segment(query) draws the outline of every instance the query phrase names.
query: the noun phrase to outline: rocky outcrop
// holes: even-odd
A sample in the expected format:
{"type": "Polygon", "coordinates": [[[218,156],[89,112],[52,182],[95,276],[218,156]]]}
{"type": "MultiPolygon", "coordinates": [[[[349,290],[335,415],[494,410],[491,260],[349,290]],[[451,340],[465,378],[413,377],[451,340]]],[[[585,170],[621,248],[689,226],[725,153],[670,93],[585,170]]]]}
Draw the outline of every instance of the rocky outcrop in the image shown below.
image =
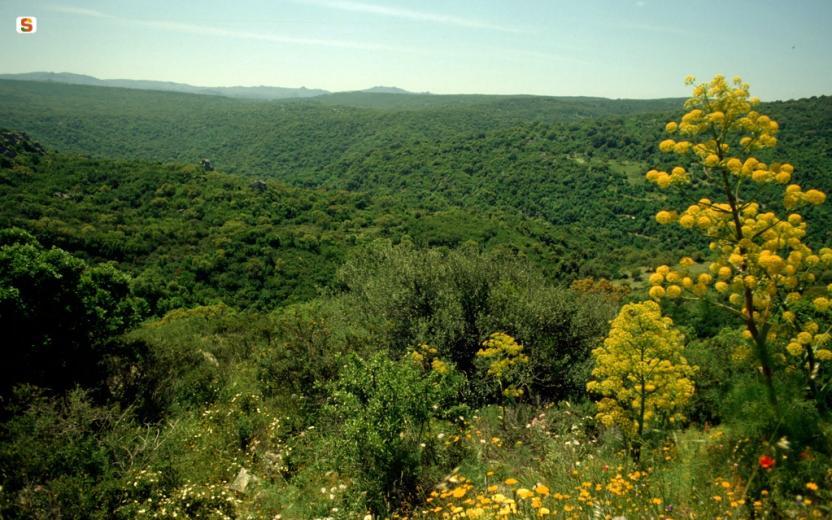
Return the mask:
{"type": "Polygon", "coordinates": [[[47,153],[43,146],[36,142],[27,133],[7,130],[0,130],[0,168],[11,168],[17,164],[28,164],[37,163],[42,156],[47,153]]]}

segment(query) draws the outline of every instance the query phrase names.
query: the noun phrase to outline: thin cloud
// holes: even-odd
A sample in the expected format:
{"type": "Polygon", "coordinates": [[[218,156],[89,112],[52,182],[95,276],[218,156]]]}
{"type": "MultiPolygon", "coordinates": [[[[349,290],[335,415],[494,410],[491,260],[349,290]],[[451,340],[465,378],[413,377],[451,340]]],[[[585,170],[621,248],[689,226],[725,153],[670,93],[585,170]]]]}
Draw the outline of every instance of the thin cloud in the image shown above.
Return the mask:
{"type": "Polygon", "coordinates": [[[651,32],[689,37],[702,36],[704,35],[699,32],[663,25],[657,25],[638,23],[634,23],[619,21],[614,22],[609,22],[605,24],[611,27],[615,27],[621,29],[625,29],[634,31],[651,32]]]}
{"type": "Polygon", "coordinates": [[[596,63],[569,55],[530,50],[511,50],[507,51],[514,55],[525,56],[544,61],[553,61],[586,65],[592,65],[596,63]]]}
{"type": "Polygon", "coordinates": [[[114,16],[106,14],[96,10],[73,6],[59,5],[51,5],[46,7],[53,11],[90,17],[101,18],[115,18],[114,16]]]}
{"type": "Polygon", "coordinates": [[[378,44],[360,42],[345,40],[339,40],[304,38],[272,34],[257,33],[229,30],[220,28],[191,24],[159,20],[131,20],[132,22],[168,31],[189,34],[196,34],[243,39],[300,45],[319,46],[368,50],[409,51],[409,49],[378,44]]]}
{"type": "Polygon", "coordinates": [[[301,3],[341,10],[426,22],[457,26],[475,29],[482,29],[512,33],[522,33],[519,29],[475,19],[458,17],[437,13],[419,11],[403,8],[364,3],[347,0],[295,0],[301,3]]]}
{"type": "Polygon", "coordinates": [[[48,8],[54,11],[96,18],[106,18],[132,24],[141,25],[171,32],[261,41],[282,44],[343,48],[376,51],[419,52],[415,50],[401,47],[347,40],[306,38],[289,36],[284,35],[231,30],[215,27],[162,20],[146,20],[118,17],[94,10],[64,5],[53,5],[48,8]]]}

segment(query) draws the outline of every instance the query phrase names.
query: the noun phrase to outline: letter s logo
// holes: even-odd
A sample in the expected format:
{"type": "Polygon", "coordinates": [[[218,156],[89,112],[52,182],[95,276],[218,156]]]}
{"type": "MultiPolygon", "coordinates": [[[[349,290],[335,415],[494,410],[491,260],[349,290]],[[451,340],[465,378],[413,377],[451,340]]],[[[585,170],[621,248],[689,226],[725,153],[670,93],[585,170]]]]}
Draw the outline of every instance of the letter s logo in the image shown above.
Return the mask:
{"type": "Polygon", "coordinates": [[[37,32],[37,18],[29,16],[23,17],[18,17],[16,27],[17,32],[23,34],[31,34],[37,32]]]}

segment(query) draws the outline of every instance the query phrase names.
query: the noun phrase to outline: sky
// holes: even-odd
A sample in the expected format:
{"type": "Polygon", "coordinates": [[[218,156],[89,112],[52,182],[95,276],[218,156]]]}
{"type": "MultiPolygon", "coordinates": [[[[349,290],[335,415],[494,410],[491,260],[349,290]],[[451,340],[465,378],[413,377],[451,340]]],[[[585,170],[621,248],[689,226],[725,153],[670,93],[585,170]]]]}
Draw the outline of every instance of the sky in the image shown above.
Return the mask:
{"type": "Polygon", "coordinates": [[[138,0],[0,0],[0,73],[43,71],[81,73],[104,79],[151,79],[205,86],[261,85],[318,88],[334,91],[357,90],[379,85],[394,86],[417,92],[603,96],[611,98],[683,97],[690,94],[682,79],[689,73],[704,81],[720,72],[730,78],[738,74],[752,86],[752,93],[767,101],[832,94],[832,30],[832,0],[578,0],[238,0],[234,1],[138,0]],[[17,16],[37,16],[36,34],[18,34],[15,29],[17,16]]]}

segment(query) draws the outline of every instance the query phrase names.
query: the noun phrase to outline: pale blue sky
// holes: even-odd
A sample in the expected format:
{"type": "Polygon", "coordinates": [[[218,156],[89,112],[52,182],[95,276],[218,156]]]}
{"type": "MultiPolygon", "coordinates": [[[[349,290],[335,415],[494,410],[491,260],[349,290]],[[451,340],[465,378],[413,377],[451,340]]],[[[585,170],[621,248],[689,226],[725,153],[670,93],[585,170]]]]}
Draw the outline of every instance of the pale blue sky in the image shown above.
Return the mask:
{"type": "Polygon", "coordinates": [[[689,92],[681,80],[689,73],[705,80],[716,73],[739,75],[752,84],[752,92],[764,99],[785,99],[832,93],[832,30],[832,0],[663,0],[421,0],[241,0],[235,1],[119,0],[0,0],[0,73],[39,71],[72,72],[107,78],[168,80],[206,86],[261,85],[351,90],[377,85],[394,85],[416,92],[575,95],[633,98],[684,96],[689,92]],[[16,16],[38,16],[38,33],[20,36],[14,29],[16,16]]]}

